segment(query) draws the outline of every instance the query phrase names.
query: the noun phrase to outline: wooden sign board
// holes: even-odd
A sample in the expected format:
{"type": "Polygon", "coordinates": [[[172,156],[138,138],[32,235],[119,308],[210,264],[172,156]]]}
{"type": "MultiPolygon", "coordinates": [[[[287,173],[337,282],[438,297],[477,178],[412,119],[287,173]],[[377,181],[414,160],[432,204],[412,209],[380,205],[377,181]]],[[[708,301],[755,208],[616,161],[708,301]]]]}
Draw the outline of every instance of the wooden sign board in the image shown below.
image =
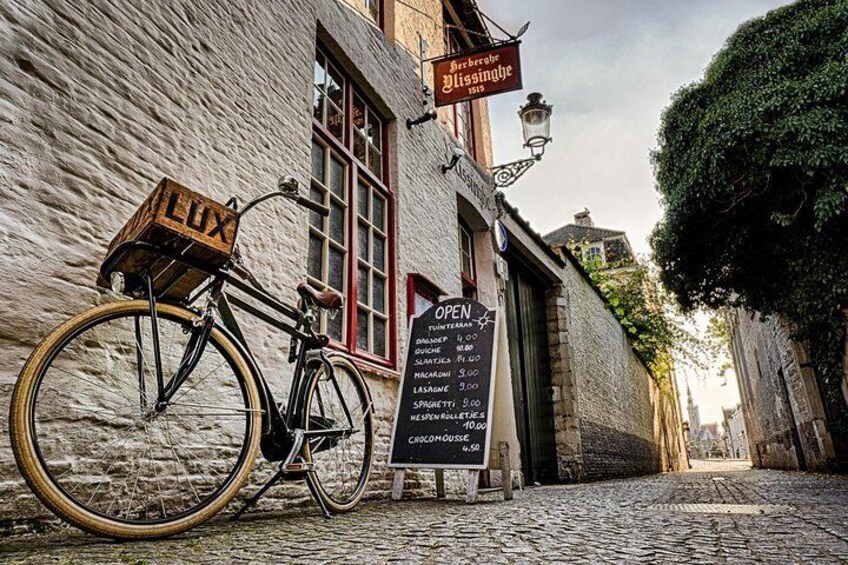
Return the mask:
{"type": "Polygon", "coordinates": [[[433,61],[435,106],[439,107],[502,93],[522,89],[522,84],[519,45],[518,41],[468,53],[460,53],[433,61]]]}
{"type": "Polygon", "coordinates": [[[485,469],[488,465],[492,422],[493,376],[496,359],[495,349],[498,329],[497,312],[474,300],[454,297],[439,303],[414,318],[411,323],[399,398],[393,428],[389,466],[398,468],[485,469]]]}
{"type": "MultiPolygon", "coordinates": [[[[107,257],[123,242],[135,240],[150,242],[180,253],[214,267],[222,266],[232,255],[238,226],[239,216],[237,212],[181,185],[167,178],[163,178],[109,245],[107,257]]],[[[183,298],[203,282],[207,275],[175,264],[171,261],[143,250],[135,250],[127,253],[114,269],[119,272],[138,274],[149,268],[154,276],[154,291],[159,292],[167,290],[167,296],[174,298],[183,298]]],[[[98,285],[108,287],[109,283],[98,276],[98,285]]]]}

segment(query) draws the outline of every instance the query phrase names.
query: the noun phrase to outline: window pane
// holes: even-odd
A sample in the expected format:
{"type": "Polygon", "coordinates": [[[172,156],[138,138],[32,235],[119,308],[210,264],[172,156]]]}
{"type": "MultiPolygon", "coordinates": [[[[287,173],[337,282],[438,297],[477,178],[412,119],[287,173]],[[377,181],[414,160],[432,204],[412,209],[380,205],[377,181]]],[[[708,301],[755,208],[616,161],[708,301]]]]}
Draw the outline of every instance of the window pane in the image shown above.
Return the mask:
{"type": "Polygon", "coordinates": [[[355,95],[354,97],[352,121],[354,126],[359,129],[364,129],[366,121],[366,108],[364,103],[359,97],[355,95]]]}
{"type": "Polygon", "coordinates": [[[365,163],[366,159],[366,142],[364,138],[360,132],[356,131],[354,134],[354,141],[353,152],[355,157],[361,162],[365,163]]]}
{"type": "Polygon", "coordinates": [[[384,220],[384,213],[385,203],[384,199],[380,197],[375,194],[373,200],[373,209],[372,222],[376,227],[382,231],[385,231],[384,220]]]}
{"type": "Polygon", "coordinates": [[[366,261],[370,261],[369,254],[369,243],[368,239],[369,231],[369,227],[361,222],[360,221],[358,228],[358,257],[366,261]]]}
{"type": "Polygon", "coordinates": [[[324,124],[323,120],[324,96],[321,92],[314,88],[313,97],[313,115],[315,119],[324,124]]]}
{"type": "Polygon", "coordinates": [[[378,117],[371,113],[369,113],[368,120],[368,141],[376,147],[378,151],[382,151],[382,124],[378,117]]]}
{"type": "Polygon", "coordinates": [[[330,236],[332,239],[340,244],[344,245],[345,241],[345,208],[333,201],[330,206],[330,236]]]}
{"type": "Polygon", "coordinates": [[[332,135],[334,135],[338,140],[343,140],[344,124],[344,114],[335,106],[331,103],[327,104],[326,112],[327,116],[325,125],[332,135]]]}
{"type": "Polygon", "coordinates": [[[373,300],[371,304],[375,310],[381,313],[386,313],[386,301],[385,296],[386,284],[386,280],[381,277],[375,275],[373,279],[373,300]]]}
{"type": "Polygon", "coordinates": [[[374,343],[373,349],[373,353],[385,358],[387,349],[386,342],[386,321],[375,316],[373,320],[373,325],[374,335],[373,339],[374,343]]]}
{"type": "Polygon", "coordinates": [[[459,228],[461,272],[471,279],[475,279],[474,271],[473,256],[473,241],[470,233],[460,224],[459,228]]]}
{"type": "Polygon", "coordinates": [[[363,350],[368,351],[368,312],[362,309],[358,309],[357,318],[357,348],[363,350]]]}
{"type": "Polygon", "coordinates": [[[325,87],[325,80],[326,74],[324,68],[326,61],[322,54],[319,51],[316,55],[314,65],[314,84],[323,90],[325,87]]]}
{"type": "Polygon", "coordinates": [[[332,192],[341,199],[345,200],[345,187],[344,183],[345,179],[345,169],[343,164],[334,157],[331,157],[330,164],[330,172],[329,187],[332,192]]]}
{"type": "Polygon", "coordinates": [[[471,261],[469,256],[463,253],[462,258],[461,272],[467,276],[473,279],[471,268],[471,261]]]}
{"type": "Polygon", "coordinates": [[[344,108],[344,89],[343,91],[344,80],[338,70],[334,68],[332,64],[328,64],[328,68],[327,87],[326,92],[328,97],[340,108],[344,108]]]}
{"type": "Polygon", "coordinates": [[[380,0],[364,0],[365,5],[368,10],[370,16],[373,21],[378,24],[380,23],[379,18],[380,16],[379,12],[380,4],[380,0]]]}
{"type": "Polygon", "coordinates": [[[344,254],[331,246],[329,250],[328,273],[327,281],[329,285],[336,290],[344,292],[344,254]]]}
{"type": "Polygon", "coordinates": [[[431,299],[416,292],[414,298],[414,314],[420,314],[424,312],[431,307],[434,303],[431,299]]]}
{"type": "Polygon", "coordinates": [[[369,168],[378,178],[382,178],[382,158],[380,153],[375,150],[373,146],[369,146],[369,168]]]}
{"type": "Polygon", "coordinates": [[[360,266],[358,270],[358,287],[357,298],[360,303],[369,305],[369,297],[370,293],[369,282],[369,269],[360,266]]]}
{"type": "Polygon", "coordinates": [[[313,142],[311,151],[312,173],[312,177],[323,183],[324,181],[324,149],[320,144],[313,142]]]}
{"type": "Polygon", "coordinates": [[[366,218],[370,218],[369,211],[369,194],[370,190],[368,186],[362,183],[359,183],[358,188],[358,207],[360,215],[366,218]]]}
{"type": "MultiPolygon", "coordinates": [[[[310,200],[320,203],[324,202],[325,195],[324,191],[313,183],[310,186],[310,191],[309,196],[310,200]]],[[[322,231],[323,231],[324,227],[323,223],[324,219],[322,215],[310,210],[309,213],[309,224],[322,231]]]]}
{"type": "Polygon", "coordinates": [[[326,322],[327,334],[333,339],[337,341],[342,341],[342,332],[344,316],[342,311],[337,311],[334,317],[326,313],[326,322]]]}
{"type": "Polygon", "coordinates": [[[308,253],[308,275],[316,279],[321,280],[322,276],[322,251],[323,243],[321,239],[314,235],[310,235],[308,253]]]}
{"type": "Polygon", "coordinates": [[[374,267],[381,271],[385,272],[385,239],[382,237],[375,234],[373,236],[373,263],[374,267]]]}

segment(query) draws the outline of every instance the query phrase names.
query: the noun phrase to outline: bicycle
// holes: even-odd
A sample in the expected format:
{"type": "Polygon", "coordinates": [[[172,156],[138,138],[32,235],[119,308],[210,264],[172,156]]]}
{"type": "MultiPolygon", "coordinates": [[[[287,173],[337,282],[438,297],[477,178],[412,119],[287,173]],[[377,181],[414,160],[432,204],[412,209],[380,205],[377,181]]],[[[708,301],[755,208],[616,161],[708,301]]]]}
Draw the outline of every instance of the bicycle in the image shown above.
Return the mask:
{"type": "MultiPolygon", "coordinates": [[[[33,352],[22,369],[13,392],[10,414],[11,445],[20,471],[36,496],[60,518],[90,533],[121,539],[159,538],[183,532],[213,517],[233,499],[246,481],[258,452],[279,466],[277,473],[233,516],[235,520],[279,480],[304,480],[326,517],[353,509],[363,496],[370,474],[373,456],[373,406],[368,386],[356,366],[342,354],[325,352],[330,339],[314,329],[321,311],[340,310],[344,296],[332,290],[319,291],[303,283],[298,286],[298,304],[287,305],[267,292],[236,254],[221,268],[214,268],[145,241],[128,241],[118,246],[101,265],[101,275],[133,299],[100,305],[79,314],[52,331],[33,352]],[[286,404],[276,402],[233,313],[232,305],[290,336],[289,362],[295,365],[286,404]],[[112,275],[122,253],[141,248],[208,274],[208,282],[185,300],[173,302],[159,300],[149,271],[142,276],[112,275]]],[[[243,215],[270,198],[284,197],[325,217],[330,209],[300,195],[297,181],[288,177],[279,181],[277,190],[257,196],[240,210],[236,197],[226,204],[243,215]]]]}

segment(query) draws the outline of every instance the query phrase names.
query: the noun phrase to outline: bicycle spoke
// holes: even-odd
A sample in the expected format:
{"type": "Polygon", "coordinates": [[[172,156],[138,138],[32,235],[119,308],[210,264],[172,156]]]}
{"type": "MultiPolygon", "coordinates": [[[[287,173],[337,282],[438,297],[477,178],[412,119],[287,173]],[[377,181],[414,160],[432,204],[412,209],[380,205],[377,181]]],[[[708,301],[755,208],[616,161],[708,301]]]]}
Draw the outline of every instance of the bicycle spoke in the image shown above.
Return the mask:
{"type": "Polygon", "coordinates": [[[165,423],[166,433],[168,438],[169,448],[182,468],[185,476],[194,495],[198,502],[201,501],[188,473],[188,470],[177,453],[174,447],[169,425],[167,419],[163,419],[165,423]]]}
{"type": "Polygon", "coordinates": [[[197,382],[187,389],[179,396],[169,403],[173,404],[182,398],[192,390],[195,388],[209,377],[214,374],[223,366],[228,363],[225,359],[222,363],[221,363],[197,382]]]}
{"type": "Polygon", "coordinates": [[[121,396],[125,400],[129,400],[126,396],[119,393],[112,389],[103,387],[102,383],[95,383],[95,382],[82,377],[79,375],[71,372],[60,367],[54,366],[49,367],[69,375],[77,379],[85,382],[95,387],[98,391],[102,390],[113,394],[117,396],[121,396]]]}
{"type": "Polygon", "coordinates": [[[182,406],[194,408],[202,408],[206,409],[227,411],[227,413],[238,413],[242,414],[249,413],[264,413],[264,410],[260,409],[252,409],[236,407],[211,405],[190,403],[169,402],[169,406],[182,406]]]}

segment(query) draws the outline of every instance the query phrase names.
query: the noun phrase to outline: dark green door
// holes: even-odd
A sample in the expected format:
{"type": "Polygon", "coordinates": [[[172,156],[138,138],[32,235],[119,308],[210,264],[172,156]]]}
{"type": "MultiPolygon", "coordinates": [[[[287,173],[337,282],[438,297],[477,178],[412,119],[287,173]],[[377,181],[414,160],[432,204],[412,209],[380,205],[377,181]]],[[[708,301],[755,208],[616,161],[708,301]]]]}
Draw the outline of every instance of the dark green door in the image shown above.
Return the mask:
{"type": "Polygon", "coordinates": [[[546,312],[544,296],[545,286],[516,260],[510,260],[509,265],[509,279],[507,287],[507,320],[512,378],[518,435],[521,446],[522,470],[527,484],[553,482],[557,480],[556,465],[556,453],[550,367],[547,336],[546,312]]]}

